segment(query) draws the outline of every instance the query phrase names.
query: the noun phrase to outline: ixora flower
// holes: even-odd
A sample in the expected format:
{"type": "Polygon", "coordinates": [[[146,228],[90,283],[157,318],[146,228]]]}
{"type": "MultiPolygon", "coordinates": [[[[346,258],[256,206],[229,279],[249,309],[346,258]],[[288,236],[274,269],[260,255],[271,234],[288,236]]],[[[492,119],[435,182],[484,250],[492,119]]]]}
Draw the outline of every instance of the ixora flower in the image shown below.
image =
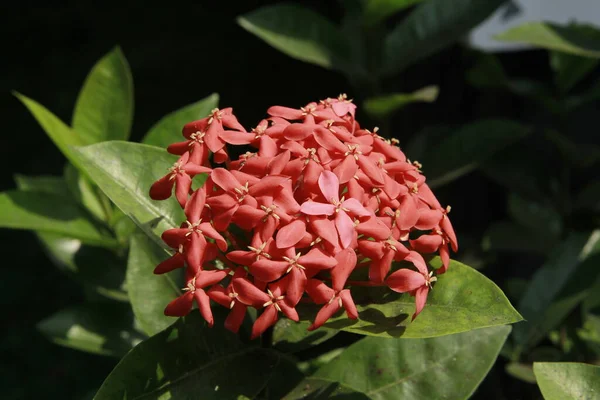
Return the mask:
{"type": "Polygon", "coordinates": [[[356,107],[344,94],[296,109],[279,106],[268,108],[269,117],[260,121],[254,129],[245,131],[230,108],[213,110],[206,118],[186,124],[183,130],[184,141],[168,146],[168,152],[181,156],[168,173],[152,186],[149,196],[157,201],[169,198],[173,191],[187,218],[180,227],[165,231],[162,236],[166,244],[175,250],[174,255],[157,266],[156,274],[184,267],[187,285],[182,296],[172,301],[165,309],[165,315],[181,316],[191,312],[194,301],[209,325],[213,324],[211,301],[231,310],[224,327],[237,333],[249,306],[261,311],[252,328],[252,337],[259,336],[282,316],[298,321],[301,317],[295,309],[299,303],[312,303],[321,306],[309,330],[317,329],[342,309],[351,320],[359,317],[351,292],[353,286],[386,286],[391,290],[412,295],[416,300],[415,318],[424,309],[428,294],[437,278],[428,268],[422,254],[439,253],[444,265],[435,272],[442,274],[448,269],[450,249],[457,252],[457,239],[448,217],[449,207],[442,207],[428,186],[417,162],[410,162],[394,141],[382,138],[376,130],[363,129],[355,119],[356,107]],[[351,280],[354,271],[368,266],[368,281],[351,280]],[[207,174],[205,185],[195,191],[191,186],[193,176],[207,174]],[[241,150],[231,151],[234,146],[244,146],[241,150]],[[233,160],[229,154],[241,154],[233,160]]]}

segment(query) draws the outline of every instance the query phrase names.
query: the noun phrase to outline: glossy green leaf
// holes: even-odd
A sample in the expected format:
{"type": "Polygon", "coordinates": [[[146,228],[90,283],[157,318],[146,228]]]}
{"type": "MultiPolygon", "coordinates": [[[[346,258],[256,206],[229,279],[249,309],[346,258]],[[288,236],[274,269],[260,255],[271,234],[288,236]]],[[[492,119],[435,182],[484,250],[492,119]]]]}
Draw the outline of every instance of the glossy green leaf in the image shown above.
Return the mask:
{"type": "MultiPolygon", "coordinates": [[[[372,288],[363,292],[354,289],[353,293],[359,313],[359,317],[356,321],[348,319],[345,314],[338,314],[323,326],[330,328],[339,329],[364,335],[387,337],[420,338],[436,337],[485,327],[508,324],[521,321],[522,317],[512,306],[501,290],[493,282],[477,271],[456,261],[451,261],[448,271],[444,274],[439,276],[434,288],[430,291],[425,308],[419,316],[411,323],[411,318],[415,309],[414,298],[407,294],[398,294],[387,289],[379,291],[372,288]]],[[[438,257],[430,262],[436,268],[442,265],[438,257]]]]}
{"type": "Polygon", "coordinates": [[[555,50],[585,57],[600,58],[600,30],[596,29],[596,33],[591,35],[571,26],[560,26],[552,23],[544,22],[529,22],[510,29],[494,37],[500,41],[524,43],[550,50],[555,50]]]}
{"type": "Polygon", "coordinates": [[[160,236],[165,230],[179,226],[185,219],[184,214],[174,196],[167,200],[161,201],[150,200],[149,191],[152,183],[168,173],[168,169],[177,160],[176,156],[170,155],[163,149],[142,144],[117,141],[101,143],[86,147],[77,149],[76,153],[85,171],[122,212],[129,216],[142,230],[153,238],[157,243],[162,244],[160,236]]]}
{"type": "Polygon", "coordinates": [[[196,310],[190,315],[177,321],[174,325],[140,344],[124,357],[107,378],[96,395],[94,400],[115,399],[170,399],[174,400],[193,399],[203,399],[234,400],[242,398],[255,398],[266,386],[271,392],[271,398],[276,399],[279,392],[291,389],[303,377],[293,364],[281,354],[269,349],[263,349],[242,343],[237,335],[225,330],[220,313],[215,313],[216,319],[214,328],[208,328],[196,310]]]}
{"type": "Polygon", "coordinates": [[[364,103],[364,110],[369,114],[377,118],[384,118],[407,105],[416,102],[425,102],[430,103],[436,100],[440,89],[436,86],[428,86],[411,93],[396,93],[367,99],[364,103]]]}
{"type": "Polygon", "coordinates": [[[185,124],[192,121],[198,120],[205,117],[210,114],[211,110],[218,107],[219,97],[218,93],[214,93],[209,96],[195,103],[188,105],[165,116],[154,125],[150,129],[143,139],[141,143],[165,148],[169,145],[176,142],[180,142],[184,140],[182,136],[182,129],[185,124]]]}
{"type": "Polygon", "coordinates": [[[588,258],[600,252],[600,231],[595,231],[591,233],[572,233],[557,246],[553,250],[548,256],[547,262],[537,270],[519,304],[519,310],[527,321],[516,326],[513,335],[519,350],[535,345],[551,329],[576,305],[583,300],[585,288],[573,290],[567,285],[570,281],[576,284],[585,283],[592,284],[595,279],[589,276],[590,267],[581,268],[583,262],[588,258]]]}
{"type": "Polygon", "coordinates": [[[128,304],[107,302],[105,303],[87,303],[62,310],[40,322],[37,327],[40,331],[55,343],[64,346],[87,352],[118,357],[123,356],[133,347],[142,341],[145,337],[134,329],[133,315],[128,304]]]}
{"type": "Polygon", "coordinates": [[[366,25],[374,25],[391,16],[396,13],[401,11],[422,1],[423,0],[368,0],[364,10],[364,17],[366,25]]]}
{"type": "Polygon", "coordinates": [[[94,223],[90,222],[84,211],[66,197],[47,193],[12,190],[0,193],[0,228],[22,229],[56,233],[76,238],[88,244],[92,245],[113,247],[118,245],[117,241],[103,232],[94,223]]]}
{"type": "Polygon", "coordinates": [[[297,323],[285,318],[279,320],[274,327],[273,336],[273,344],[276,349],[285,353],[294,353],[311,347],[326,341],[336,335],[339,332],[336,330],[324,328],[313,331],[307,330],[311,323],[307,321],[302,321],[297,323]]]}
{"type": "Polygon", "coordinates": [[[510,193],[508,197],[508,213],[515,221],[532,232],[547,239],[554,240],[558,239],[562,232],[562,217],[555,208],[548,204],[531,201],[520,196],[514,193],[510,193]]]}
{"type": "Polygon", "coordinates": [[[78,135],[82,136],[87,144],[96,143],[109,140],[128,140],[133,120],[134,105],[133,82],[129,66],[121,50],[117,47],[107,54],[96,63],[88,75],[78,97],[74,110],[72,126],[78,135]]]}
{"type": "Polygon", "coordinates": [[[580,363],[550,363],[536,362],[533,367],[536,378],[545,400],[592,400],[597,398],[600,394],[600,366],[580,363]]]}
{"type": "Polygon", "coordinates": [[[395,27],[385,40],[384,49],[384,62],[380,72],[387,75],[400,72],[410,65],[415,63],[454,43],[489,16],[502,4],[505,0],[490,0],[486,1],[474,0],[455,0],[451,2],[444,0],[428,0],[419,6],[404,20],[395,27]]]}
{"type": "Polygon", "coordinates": [[[382,400],[409,399],[413,400],[428,399],[466,399],[472,394],[495,362],[500,350],[510,331],[510,326],[499,326],[435,338],[415,340],[407,340],[372,338],[365,338],[350,346],[339,356],[300,383],[285,399],[289,400],[302,398],[321,399],[361,399],[382,400]],[[344,394],[355,394],[346,398],[344,394]],[[355,395],[362,392],[362,396],[355,395]]]}
{"type": "Polygon", "coordinates": [[[128,292],[134,313],[142,329],[151,336],[163,330],[175,322],[176,318],[164,316],[164,310],[167,304],[181,294],[173,275],[168,274],[156,275],[152,272],[160,262],[168,257],[165,251],[159,247],[144,234],[135,234],[131,238],[127,270],[128,292]]]}
{"type": "Polygon", "coordinates": [[[237,20],[240,26],[257,36],[276,49],[294,58],[326,68],[348,71],[356,68],[351,61],[350,45],[335,25],[324,17],[309,9],[293,3],[284,3],[264,7],[239,17],[237,20]]]}
{"type": "Polygon", "coordinates": [[[428,178],[428,182],[431,187],[441,186],[475,169],[482,163],[507,146],[525,137],[531,132],[530,128],[514,121],[497,119],[487,119],[468,124],[451,133],[426,153],[424,158],[420,160],[423,165],[423,171],[428,178]]]}
{"type": "MultiPolygon", "coordinates": [[[[107,211],[103,205],[100,198],[103,194],[93,185],[87,177],[83,175],[71,164],[67,164],[64,170],[64,178],[71,196],[73,196],[77,202],[84,206],[88,211],[98,219],[102,221],[107,221],[109,218],[107,211]]],[[[111,204],[107,204],[108,209],[112,208],[111,204]]]]}
{"type": "Polygon", "coordinates": [[[531,231],[521,226],[509,221],[500,221],[491,224],[485,232],[482,243],[482,248],[486,251],[502,251],[529,252],[539,254],[545,256],[548,251],[552,249],[556,242],[545,237],[541,237],[532,233],[531,231]]]}

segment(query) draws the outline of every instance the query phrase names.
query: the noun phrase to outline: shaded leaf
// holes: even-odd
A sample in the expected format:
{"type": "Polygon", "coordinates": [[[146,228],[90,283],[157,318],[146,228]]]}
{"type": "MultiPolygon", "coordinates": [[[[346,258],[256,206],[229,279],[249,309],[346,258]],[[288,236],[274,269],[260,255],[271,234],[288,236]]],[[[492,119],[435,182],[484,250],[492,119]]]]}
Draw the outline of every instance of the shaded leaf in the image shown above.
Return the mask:
{"type": "Polygon", "coordinates": [[[86,172],[108,197],[147,234],[151,236],[156,242],[162,245],[161,235],[165,230],[179,226],[185,219],[184,214],[174,196],[167,200],[161,201],[150,200],[149,191],[151,184],[166,174],[177,158],[169,154],[163,149],[142,144],[117,141],[112,141],[93,145],[76,150],[79,159],[86,172]]]}
{"type": "Polygon", "coordinates": [[[547,204],[531,201],[511,192],[508,197],[508,213],[515,221],[532,232],[537,236],[541,236],[546,239],[555,240],[559,237],[562,231],[562,221],[561,216],[555,208],[547,204]]]}
{"type": "Polygon", "coordinates": [[[72,126],[78,135],[82,136],[86,144],[96,143],[109,140],[128,140],[133,120],[134,104],[133,81],[128,63],[120,48],[116,47],[96,63],[88,75],[78,96],[73,115],[72,126]]]}
{"type": "Polygon", "coordinates": [[[196,310],[188,316],[179,320],[164,331],[143,342],[126,355],[106,379],[95,397],[95,400],[133,398],[158,399],[204,399],[235,400],[241,398],[254,398],[265,386],[272,390],[274,398],[284,390],[289,390],[303,377],[290,361],[275,351],[246,345],[241,342],[239,336],[223,329],[223,318],[217,313],[214,328],[208,328],[196,310]]]}
{"type": "Polygon", "coordinates": [[[325,341],[331,338],[339,332],[336,330],[325,328],[310,332],[307,330],[310,325],[309,321],[302,321],[297,323],[285,318],[278,321],[274,327],[273,338],[273,344],[276,349],[285,353],[294,353],[309,348],[325,341]]]}
{"type": "Polygon", "coordinates": [[[99,190],[90,182],[90,179],[83,175],[71,164],[67,164],[64,170],[64,177],[71,196],[75,198],[76,201],[82,205],[93,215],[101,221],[108,221],[108,216],[104,207],[101,202],[100,198],[103,194],[95,191],[99,190]]]}
{"type": "Polygon", "coordinates": [[[573,87],[598,66],[600,60],[591,58],[587,58],[557,51],[552,51],[550,54],[550,64],[554,71],[554,79],[556,87],[563,93],[570,91],[573,87]]]}
{"type": "Polygon", "coordinates": [[[314,399],[337,398],[384,400],[389,399],[464,399],[469,397],[484,378],[494,363],[510,331],[510,326],[499,326],[435,338],[416,340],[407,340],[372,338],[365,338],[347,348],[340,356],[318,370],[299,384],[285,399],[310,398],[314,399]],[[329,397],[318,395],[314,392],[330,390],[333,384],[342,390],[328,392],[329,397]],[[365,396],[342,396],[347,393],[361,393],[365,396]]]}
{"type": "Polygon", "coordinates": [[[512,222],[506,221],[499,221],[491,224],[485,232],[482,243],[482,248],[487,251],[503,251],[530,252],[539,254],[545,256],[549,250],[553,247],[556,242],[534,234],[527,229],[512,222]]]}
{"type": "Polygon", "coordinates": [[[321,15],[305,7],[290,3],[283,3],[270,6],[266,6],[239,17],[237,21],[239,25],[251,33],[257,36],[273,47],[291,57],[323,67],[346,71],[352,70],[357,68],[351,61],[350,45],[334,24],[321,15]]]}
{"type": "Polygon", "coordinates": [[[395,93],[378,97],[366,99],[363,105],[366,112],[371,115],[378,118],[383,118],[411,103],[418,102],[426,102],[430,103],[436,100],[440,89],[436,86],[428,86],[411,93],[395,93]]]}
{"type": "Polygon", "coordinates": [[[598,397],[600,390],[600,367],[592,365],[580,363],[546,363],[536,362],[533,367],[536,378],[545,400],[592,400],[598,397]]]}
{"type": "Polygon", "coordinates": [[[454,43],[489,16],[502,4],[505,0],[490,0],[486,1],[474,0],[455,0],[451,2],[444,0],[428,0],[419,6],[403,21],[395,27],[385,40],[384,49],[384,62],[380,73],[387,75],[400,72],[408,66],[425,58],[454,43]]]}
{"type": "Polygon", "coordinates": [[[572,26],[562,26],[547,22],[529,22],[508,30],[493,37],[499,41],[524,43],[550,50],[555,50],[586,57],[596,58],[600,58],[600,31],[590,26],[589,31],[584,33],[579,29],[572,26]],[[592,29],[596,32],[591,34],[592,29]]]}
{"type": "Polygon", "coordinates": [[[535,384],[536,380],[533,370],[532,365],[516,362],[512,362],[506,365],[505,370],[507,373],[515,378],[525,382],[535,384]]]}
{"type": "Polygon", "coordinates": [[[180,142],[184,140],[182,136],[182,129],[185,124],[205,117],[210,114],[211,110],[218,107],[219,97],[218,93],[214,93],[209,96],[197,102],[186,106],[167,115],[160,119],[157,123],[153,125],[142,140],[142,143],[165,148],[171,144],[176,142],[180,142]]]}
{"type": "Polygon", "coordinates": [[[44,193],[47,193],[64,196],[68,196],[69,192],[65,181],[63,177],[46,175],[36,176],[28,176],[16,174],[14,178],[18,188],[23,191],[32,191],[44,193]]]}
{"type": "Polygon", "coordinates": [[[66,197],[47,193],[37,193],[24,191],[13,190],[0,193],[0,228],[22,229],[56,233],[79,239],[84,242],[91,245],[114,247],[118,245],[117,241],[100,230],[96,225],[89,221],[84,211],[66,197]]]}
{"type": "Polygon", "coordinates": [[[64,346],[87,352],[118,357],[122,356],[144,339],[143,335],[134,330],[133,316],[128,303],[88,303],[65,309],[58,312],[39,323],[37,327],[40,331],[55,343],[64,346]]]}
{"type": "Polygon", "coordinates": [[[422,1],[423,0],[368,0],[365,7],[364,14],[365,23],[368,25],[374,25],[398,12],[422,1]]]}
{"type": "Polygon", "coordinates": [[[555,130],[545,130],[545,136],[549,141],[555,145],[565,159],[570,162],[573,166],[582,168],[589,167],[600,161],[600,146],[593,144],[589,144],[581,145],[574,142],[567,136],[555,130]]]}
{"type": "Polygon", "coordinates": [[[165,316],[163,311],[168,303],[181,294],[173,275],[169,274],[157,275],[153,273],[154,268],[168,255],[145,235],[141,234],[135,234],[131,238],[127,270],[128,292],[134,313],[142,329],[151,336],[163,330],[175,322],[176,318],[165,316]]]}

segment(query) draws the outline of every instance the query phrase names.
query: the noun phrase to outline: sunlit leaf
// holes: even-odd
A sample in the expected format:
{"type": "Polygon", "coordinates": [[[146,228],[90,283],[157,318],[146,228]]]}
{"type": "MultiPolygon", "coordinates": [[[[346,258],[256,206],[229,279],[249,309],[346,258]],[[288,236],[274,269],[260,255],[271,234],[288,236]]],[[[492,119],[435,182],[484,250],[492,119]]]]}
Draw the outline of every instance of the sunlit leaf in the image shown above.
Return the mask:
{"type": "Polygon", "coordinates": [[[537,381],[545,400],[583,400],[587,399],[591,400],[597,397],[600,392],[600,367],[592,365],[580,363],[551,363],[535,362],[533,368],[537,381]]]}
{"type": "Polygon", "coordinates": [[[411,93],[395,93],[378,97],[368,98],[364,103],[364,110],[371,115],[378,118],[383,118],[411,103],[418,102],[425,102],[429,103],[434,102],[437,98],[439,90],[438,86],[428,86],[411,93]]]}

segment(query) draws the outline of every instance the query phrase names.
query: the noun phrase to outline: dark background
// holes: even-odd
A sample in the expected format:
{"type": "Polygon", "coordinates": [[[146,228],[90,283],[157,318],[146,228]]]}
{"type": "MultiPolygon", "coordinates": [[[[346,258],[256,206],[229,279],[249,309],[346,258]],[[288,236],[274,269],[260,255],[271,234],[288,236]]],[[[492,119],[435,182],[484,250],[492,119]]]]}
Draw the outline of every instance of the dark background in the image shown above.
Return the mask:
{"type": "MultiPolygon", "coordinates": [[[[21,1],[2,6],[0,28],[5,42],[0,85],[0,103],[3,114],[1,144],[0,191],[14,188],[13,174],[60,175],[65,160],[27,111],[9,92],[16,90],[40,102],[65,121],[69,122],[78,91],[92,65],[115,45],[120,45],[131,66],[135,88],[135,115],[132,140],[137,140],[163,115],[215,92],[220,94],[222,107],[231,106],[244,126],[251,128],[264,116],[267,108],[276,104],[295,107],[344,92],[360,100],[340,74],[294,60],[273,49],[236,25],[234,17],[270,2],[260,1],[226,2],[190,1],[162,2],[160,6],[150,6],[148,1],[102,1],[79,0],[48,3],[21,1]]],[[[92,355],[53,345],[35,330],[35,324],[45,317],[84,298],[81,289],[55,269],[29,232],[0,230],[5,255],[0,290],[4,321],[0,340],[2,397],[8,399],[33,398],[82,398],[95,390],[116,363],[115,359],[92,355]]],[[[403,144],[427,125],[467,123],[478,117],[500,116],[521,117],[532,112],[523,102],[509,95],[484,96],[465,82],[465,70],[473,64],[473,55],[457,45],[428,59],[386,84],[389,90],[410,91],[432,84],[440,85],[441,97],[433,104],[417,104],[397,114],[394,120],[393,133],[403,144]]],[[[505,216],[505,191],[478,173],[474,173],[436,192],[442,203],[453,205],[452,219],[463,247],[479,248],[479,239],[490,222],[505,216]]],[[[509,74],[546,80],[551,79],[546,52],[532,52],[502,55],[501,59],[509,74]]],[[[335,20],[342,16],[336,2],[305,1],[306,5],[335,20]]],[[[518,274],[525,261],[521,260],[500,271],[487,269],[483,272],[500,284],[505,277],[518,274]]],[[[487,380],[486,385],[505,386],[506,378],[501,371],[487,380]]],[[[503,389],[508,399],[519,390],[518,386],[503,389]]],[[[368,120],[359,113],[360,121],[368,120]]]]}

